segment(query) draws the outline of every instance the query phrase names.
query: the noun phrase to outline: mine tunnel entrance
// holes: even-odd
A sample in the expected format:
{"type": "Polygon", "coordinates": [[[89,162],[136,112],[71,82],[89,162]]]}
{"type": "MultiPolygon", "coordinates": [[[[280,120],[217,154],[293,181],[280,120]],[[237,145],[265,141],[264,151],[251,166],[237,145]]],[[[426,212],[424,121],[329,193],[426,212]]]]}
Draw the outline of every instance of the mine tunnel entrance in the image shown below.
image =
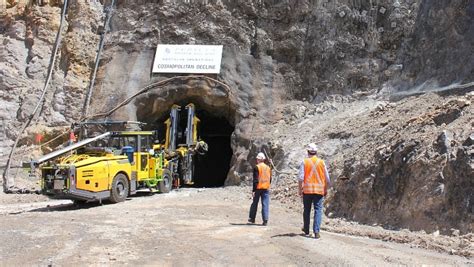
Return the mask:
{"type": "Polygon", "coordinates": [[[226,118],[217,116],[205,110],[197,110],[197,115],[200,120],[199,129],[199,137],[208,144],[208,151],[206,155],[196,157],[194,182],[196,187],[216,187],[223,186],[229,170],[232,156],[231,141],[230,137],[234,129],[227,120],[226,118]]]}
{"type": "MultiPolygon", "coordinates": [[[[196,106],[196,114],[200,121],[198,125],[198,139],[202,140],[208,144],[208,152],[204,155],[197,155],[194,159],[194,187],[218,187],[223,186],[230,168],[230,163],[233,152],[231,146],[231,135],[234,130],[234,128],[224,116],[215,112],[211,112],[196,106]]],[[[164,140],[166,131],[164,122],[169,116],[169,114],[163,114],[163,117],[157,120],[152,127],[158,131],[158,136],[159,140],[164,140]]],[[[186,112],[184,108],[180,114],[179,126],[183,128],[186,124],[186,112]]],[[[178,138],[178,143],[183,143],[184,137],[182,136],[178,138]]],[[[188,103],[184,104],[180,103],[181,108],[188,103]]]]}

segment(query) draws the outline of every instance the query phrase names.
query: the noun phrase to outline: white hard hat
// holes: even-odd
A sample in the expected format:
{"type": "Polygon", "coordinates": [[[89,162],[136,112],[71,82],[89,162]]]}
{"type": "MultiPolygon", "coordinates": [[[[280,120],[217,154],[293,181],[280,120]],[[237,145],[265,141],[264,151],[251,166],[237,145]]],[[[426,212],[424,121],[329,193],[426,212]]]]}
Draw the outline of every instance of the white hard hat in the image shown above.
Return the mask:
{"type": "Polygon", "coordinates": [[[256,159],[263,160],[267,159],[266,158],[264,154],[260,152],[259,154],[258,152],[256,159]]]}
{"type": "Polygon", "coordinates": [[[307,147],[307,151],[311,153],[316,153],[318,149],[315,143],[310,143],[307,147]]]}

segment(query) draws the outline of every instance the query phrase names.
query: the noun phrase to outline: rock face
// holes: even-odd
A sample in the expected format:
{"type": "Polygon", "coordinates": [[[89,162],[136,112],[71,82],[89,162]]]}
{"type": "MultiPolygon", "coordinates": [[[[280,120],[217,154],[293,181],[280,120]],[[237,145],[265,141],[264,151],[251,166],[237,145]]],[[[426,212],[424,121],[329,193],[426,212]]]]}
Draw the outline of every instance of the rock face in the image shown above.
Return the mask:
{"type": "MultiPolygon", "coordinates": [[[[0,56],[1,87],[0,106],[0,118],[3,128],[1,137],[3,141],[0,150],[3,165],[5,158],[22,125],[30,116],[40,97],[45,82],[53,47],[60,23],[61,9],[54,1],[49,5],[23,5],[21,1],[12,6],[0,15],[0,41],[4,44],[0,56]]],[[[90,4],[82,1],[78,1],[69,5],[69,14],[62,34],[62,44],[59,50],[50,85],[47,89],[44,103],[36,119],[37,124],[27,130],[26,136],[30,137],[41,129],[41,125],[49,127],[40,131],[49,131],[69,125],[80,117],[85,90],[89,80],[90,68],[95,56],[95,49],[98,38],[96,33],[102,14],[101,4],[90,4]],[[87,19],[77,16],[73,14],[83,14],[87,19]]]]}
{"type": "Polygon", "coordinates": [[[471,82],[474,75],[474,57],[473,53],[465,52],[472,48],[474,41],[474,28],[473,24],[474,12],[474,6],[472,2],[464,0],[444,1],[421,1],[412,35],[409,40],[405,43],[406,46],[403,52],[401,63],[407,67],[403,70],[402,79],[402,90],[408,88],[407,86],[419,85],[427,89],[434,89],[435,85],[444,86],[454,83],[466,83],[471,82]]]}
{"type": "MultiPolygon", "coordinates": [[[[455,98],[444,104],[433,106],[421,103],[421,99],[404,101],[396,106],[369,115],[374,122],[367,122],[368,127],[375,127],[381,115],[392,120],[382,121],[383,128],[371,130],[375,140],[368,141],[357,151],[358,155],[344,160],[344,166],[340,174],[333,200],[330,205],[330,209],[335,215],[352,217],[353,219],[369,223],[378,223],[382,217],[386,225],[401,226],[432,231],[439,230],[444,233],[449,233],[453,227],[464,232],[472,232],[473,207],[472,201],[473,195],[465,190],[472,190],[474,174],[471,139],[473,107],[460,105],[455,98]],[[396,119],[396,113],[400,113],[402,110],[415,117],[396,119]],[[462,115],[453,117],[453,113],[462,115]],[[411,113],[415,108],[417,113],[411,113]],[[390,132],[392,136],[386,136],[390,132]]],[[[425,96],[425,100],[432,98],[440,100],[438,96],[425,96]]],[[[361,120],[365,120],[363,114],[361,120]]]]}
{"type": "MultiPolygon", "coordinates": [[[[447,96],[403,98],[409,94],[424,92],[455,83],[469,83],[473,77],[474,62],[472,50],[474,5],[467,0],[442,1],[410,0],[266,1],[179,1],[118,0],[114,8],[88,115],[107,111],[142,88],[174,76],[150,74],[156,44],[223,44],[224,48],[220,75],[212,76],[227,85],[200,79],[181,79],[153,88],[113,114],[110,119],[143,120],[153,124],[176,102],[195,102],[201,108],[227,119],[234,129],[231,139],[233,154],[226,184],[238,184],[250,180],[254,153],[264,148],[275,157],[277,167],[293,173],[305,144],[315,140],[321,146],[337,181],[334,192],[328,198],[328,208],[333,214],[369,223],[375,222],[417,229],[460,228],[463,232],[472,230],[472,145],[467,118],[472,112],[471,98],[455,99],[446,106],[439,105],[447,96]],[[386,95],[402,102],[375,101],[376,96],[385,100],[386,95]],[[417,110],[417,106],[426,104],[425,109],[417,110]]],[[[17,1],[9,1],[6,10],[0,14],[0,39],[3,48],[0,52],[0,161],[2,166],[20,127],[29,117],[40,96],[59,24],[62,4],[55,1],[35,1],[27,5],[17,1]]],[[[105,15],[103,2],[78,0],[68,6],[67,25],[61,34],[62,42],[51,83],[41,110],[33,126],[28,128],[20,145],[30,145],[33,133],[57,133],[81,117],[105,15]]],[[[293,184],[293,177],[281,177],[282,184],[293,184]]],[[[285,193],[289,195],[296,189],[291,185],[285,193]]],[[[465,86],[459,95],[473,88],[465,86]]]]}
{"type": "Polygon", "coordinates": [[[290,205],[299,206],[295,178],[297,174],[296,170],[305,154],[305,144],[316,142],[320,149],[320,157],[326,160],[334,186],[327,197],[327,216],[346,218],[369,224],[381,224],[389,228],[405,228],[450,234],[455,229],[459,229],[463,234],[471,232],[473,216],[472,196],[474,169],[472,154],[472,134],[474,106],[465,104],[472,101],[472,95],[460,96],[441,96],[434,94],[427,94],[420,96],[411,97],[395,102],[388,102],[371,99],[356,101],[347,101],[343,98],[311,106],[300,102],[286,102],[278,112],[289,115],[274,124],[270,131],[263,136],[272,142],[263,144],[271,151],[277,163],[277,168],[284,171],[277,174],[277,185],[273,192],[273,196],[290,205]]]}

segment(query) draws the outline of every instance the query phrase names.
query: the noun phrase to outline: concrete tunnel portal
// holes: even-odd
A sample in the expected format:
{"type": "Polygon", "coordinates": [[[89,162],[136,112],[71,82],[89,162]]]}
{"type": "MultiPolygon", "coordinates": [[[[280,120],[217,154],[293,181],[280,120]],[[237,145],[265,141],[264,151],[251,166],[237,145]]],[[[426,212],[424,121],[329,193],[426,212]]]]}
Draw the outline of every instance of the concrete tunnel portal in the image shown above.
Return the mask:
{"type": "MultiPolygon", "coordinates": [[[[166,127],[164,123],[169,117],[172,105],[177,105],[182,107],[182,111],[186,112],[185,106],[191,103],[195,104],[195,113],[200,121],[198,125],[198,140],[202,140],[208,144],[208,152],[204,155],[197,155],[194,160],[194,187],[219,187],[225,184],[231,164],[233,153],[231,145],[231,136],[234,131],[234,125],[235,109],[227,94],[223,94],[218,88],[200,85],[198,86],[171,88],[139,97],[135,101],[138,120],[147,123],[145,130],[157,130],[158,134],[158,140],[162,143],[165,137],[166,127]]],[[[180,124],[183,129],[187,119],[183,112],[180,117],[180,124]]],[[[178,140],[178,145],[184,143],[183,141],[178,140]]]]}

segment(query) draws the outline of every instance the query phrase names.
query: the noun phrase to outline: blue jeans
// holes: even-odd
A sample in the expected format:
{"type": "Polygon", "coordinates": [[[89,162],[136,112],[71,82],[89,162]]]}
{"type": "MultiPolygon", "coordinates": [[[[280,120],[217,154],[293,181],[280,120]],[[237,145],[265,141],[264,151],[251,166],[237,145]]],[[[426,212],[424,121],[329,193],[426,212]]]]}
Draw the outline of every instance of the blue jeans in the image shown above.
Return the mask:
{"type": "Polygon", "coordinates": [[[303,220],[304,222],[303,231],[308,234],[309,232],[310,217],[311,211],[311,206],[314,205],[314,213],[313,232],[315,233],[319,233],[320,231],[320,227],[322,219],[323,206],[324,198],[322,195],[316,194],[304,194],[303,197],[304,212],[303,213],[303,220]]]}
{"type": "Polygon", "coordinates": [[[262,217],[263,221],[268,221],[269,213],[269,190],[261,189],[257,189],[253,198],[253,201],[250,208],[249,217],[252,221],[255,221],[255,219],[258,207],[259,199],[261,199],[262,205],[262,217]]]}

